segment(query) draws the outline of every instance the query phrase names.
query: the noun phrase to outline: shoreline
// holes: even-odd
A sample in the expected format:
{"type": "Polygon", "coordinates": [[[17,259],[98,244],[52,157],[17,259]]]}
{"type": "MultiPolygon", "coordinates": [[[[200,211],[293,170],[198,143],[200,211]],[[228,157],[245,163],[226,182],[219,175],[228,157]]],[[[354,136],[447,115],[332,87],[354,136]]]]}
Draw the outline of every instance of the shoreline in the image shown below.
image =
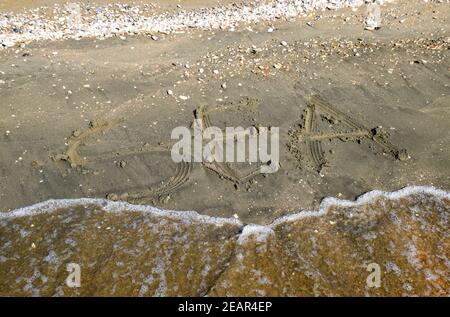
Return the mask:
{"type": "MultiPolygon", "coordinates": [[[[154,216],[159,216],[173,218],[181,220],[192,220],[212,224],[232,224],[242,226],[245,224],[234,218],[226,218],[203,215],[196,211],[179,211],[162,209],[154,206],[144,205],[137,205],[124,202],[111,201],[106,199],[88,198],[81,198],[77,199],[52,199],[29,206],[24,207],[8,212],[0,212],[0,220],[8,220],[13,218],[33,216],[48,213],[61,209],[92,205],[96,206],[107,212],[114,212],[127,211],[148,213],[154,216]]],[[[308,210],[304,210],[275,219],[269,225],[262,225],[251,223],[246,223],[245,226],[251,226],[265,228],[273,228],[281,224],[296,221],[303,218],[314,217],[319,217],[327,214],[332,207],[343,207],[348,208],[357,207],[370,204],[381,198],[389,200],[398,200],[420,194],[430,195],[434,198],[450,200],[450,192],[431,186],[407,186],[398,190],[390,192],[378,190],[373,190],[360,195],[354,200],[339,199],[335,197],[325,197],[320,204],[318,210],[312,211],[308,210]]]]}
{"type": "Polygon", "coordinates": [[[1,277],[0,294],[28,296],[415,296],[448,296],[448,210],[450,194],[430,187],[410,187],[391,193],[369,193],[355,202],[341,201],[342,207],[332,207],[327,213],[302,216],[266,226],[240,223],[237,219],[220,219],[190,214],[185,216],[146,208],[149,212],[137,215],[135,206],[99,201],[99,205],[69,205],[50,214],[38,213],[24,217],[0,218],[1,277]],[[68,263],[77,265],[82,273],[80,288],[72,288],[65,283],[65,268],[68,263]],[[382,273],[382,282],[378,288],[367,288],[366,283],[369,264],[378,266],[382,273]],[[337,275],[341,284],[336,284],[337,275]],[[17,261],[21,263],[18,270],[17,261]]]}

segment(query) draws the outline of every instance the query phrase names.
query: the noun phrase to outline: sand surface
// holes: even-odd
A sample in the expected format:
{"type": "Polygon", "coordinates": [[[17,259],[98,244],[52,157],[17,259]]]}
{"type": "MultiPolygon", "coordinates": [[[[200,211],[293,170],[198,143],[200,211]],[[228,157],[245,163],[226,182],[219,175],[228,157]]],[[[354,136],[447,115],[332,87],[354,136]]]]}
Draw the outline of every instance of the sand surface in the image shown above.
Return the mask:
{"type": "Polygon", "coordinates": [[[235,32],[188,30],[183,34],[162,35],[158,41],[139,35],[101,40],[89,39],[31,43],[25,47],[0,51],[1,93],[0,209],[6,211],[52,198],[107,197],[179,210],[194,210],[214,216],[238,216],[245,221],[264,223],[288,213],[316,207],[323,197],[330,196],[351,199],[373,189],[394,190],[410,185],[432,185],[448,190],[450,182],[449,88],[448,19],[450,6],[443,4],[425,4],[418,1],[385,6],[383,28],[375,32],[363,31],[365,9],[322,12],[290,22],[269,23],[276,31],[268,33],[266,23],[239,27],[235,32]],[[178,126],[190,127],[194,118],[194,110],[201,106],[221,108],[208,114],[214,126],[251,126],[280,127],[280,169],[277,173],[239,179],[255,168],[244,163],[232,163],[224,168],[195,163],[179,166],[170,160],[171,130],[178,126]],[[314,106],[314,126],[318,133],[329,135],[318,142],[305,138],[304,122],[308,98],[315,93],[327,102],[327,106],[314,106]],[[355,132],[354,123],[387,142],[387,147],[376,140],[372,134],[354,137],[341,134],[355,132]],[[396,153],[404,149],[408,151],[399,157],[396,153]],[[73,155],[82,158],[75,162],[73,155]]]}
{"type": "MultiPolygon", "coordinates": [[[[382,5],[382,28],[375,31],[364,30],[365,7],[308,12],[302,16],[206,29],[187,27],[174,32],[117,33],[109,37],[90,37],[26,41],[0,50],[0,210],[6,215],[0,219],[0,295],[340,295],[449,295],[448,197],[421,191],[397,198],[382,198],[356,206],[336,204],[322,216],[280,221],[305,210],[318,210],[325,196],[352,200],[375,189],[392,192],[408,186],[429,186],[449,192],[450,188],[450,39],[450,4],[411,0],[382,5]],[[253,173],[260,165],[244,163],[174,163],[170,156],[172,128],[182,126],[190,128],[195,117],[224,130],[226,126],[280,127],[280,170],[271,174],[253,173]],[[55,205],[48,213],[13,217],[7,212],[51,199],[72,199],[99,198],[100,205],[76,200],[69,206],[55,205]],[[122,204],[117,214],[104,211],[110,200],[177,211],[195,210],[199,216],[185,211],[185,217],[149,214],[122,204]],[[81,263],[85,284],[80,290],[64,287],[65,265],[71,262],[81,263]],[[379,263],[388,279],[381,289],[366,288],[367,264],[379,263]],[[202,215],[222,218],[207,222],[202,215]]],[[[215,8],[214,1],[180,1],[182,9],[215,8]]],[[[176,2],[167,7],[160,1],[150,10],[178,15],[176,2]]],[[[24,7],[8,1],[0,3],[0,12],[22,12],[24,7]]],[[[59,1],[24,1],[29,9],[59,1]]],[[[4,36],[19,34],[9,26],[0,26],[4,36]]]]}

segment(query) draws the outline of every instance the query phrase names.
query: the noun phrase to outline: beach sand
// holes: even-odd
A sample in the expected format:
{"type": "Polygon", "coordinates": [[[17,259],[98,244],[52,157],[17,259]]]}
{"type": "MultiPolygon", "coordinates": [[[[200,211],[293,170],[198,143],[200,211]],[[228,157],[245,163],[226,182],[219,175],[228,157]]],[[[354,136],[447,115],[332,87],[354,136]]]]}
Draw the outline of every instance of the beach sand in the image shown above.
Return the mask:
{"type": "Polygon", "coordinates": [[[103,40],[88,39],[30,43],[26,48],[1,50],[0,69],[4,83],[0,86],[1,102],[1,158],[0,209],[6,211],[52,198],[109,197],[176,210],[195,210],[212,216],[231,216],[236,213],[243,221],[264,223],[291,212],[317,207],[321,199],[328,196],[350,199],[373,189],[394,190],[410,185],[431,185],[445,189],[449,188],[450,167],[449,104],[448,5],[400,3],[386,6],[383,28],[375,32],[364,31],[361,21],[365,13],[364,9],[320,12],[322,17],[311,27],[306,25],[315,15],[290,22],[275,22],[276,32],[268,33],[266,24],[251,25],[252,31],[243,28],[234,32],[189,30],[185,33],[164,35],[157,42],[145,36],[127,36],[125,40],[115,37],[103,40]],[[209,113],[210,121],[215,126],[280,127],[280,168],[278,172],[239,181],[238,175],[244,175],[255,168],[244,163],[232,163],[224,169],[199,163],[178,166],[170,160],[171,130],[179,126],[190,127],[194,118],[194,110],[201,106],[217,107],[230,110],[209,113]],[[307,100],[313,93],[330,103],[331,109],[315,106],[318,133],[330,134],[330,139],[322,139],[317,149],[301,135],[307,100]],[[375,142],[372,135],[348,140],[335,136],[356,130],[348,122],[355,122],[364,129],[373,131],[391,144],[387,147],[375,142]],[[67,155],[75,152],[82,159],[73,163],[67,155]],[[403,157],[396,157],[395,151],[407,150],[403,157]],[[334,108],[340,113],[329,120],[334,108]],[[404,23],[399,23],[402,14],[408,17],[404,23]],[[98,123],[97,128],[89,128],[90,122],[98,123]]]}
{"type": "MultiPolygon", "coordinates": [[[[397,224],[383,221],[373,229],[378,238],[375,251],[365,244],[354,255],[350,249],[372,234],[364,229],[353,234],[345,225],[333,230],[327,224],[341,221],[328,216],[276,227],[270,242],[263,242],[270,255],[264,262],[258,254],[244,255],[245,271],[235,272],[225,260],[236,256],[238,233],[246,223],[266,226],[283,217],[305,210],[317,210],[325,196],[351,200],[375,189],[391,192],[409,186],[430,186],[450,191],[450,107],[449,4],[414,0],[382,5],[382,28],[375,31],[364,30],[365,7],[311,12],[301,17],[238,25],[232,28],[206,30],[187,28],[176,33],[120,34],[105,39],[89,38],[31,42],[0,50],[0,210],[6,212],[50,199],[100,198],[177,211],[194,210],[202,215],[238,220],[239,224],[229,224],[219,228],[209,225],[180,227],[170,222],[167,235],[153,231],[143,238],[135,231],[124,243],[151,245],[167,245],[167,249],[151,248],[135,264],[141,283],[117,281],[109,276],[85,277],[89,286],[78,293],[59,289],[61,281],[44,274],[52,284],[46,288],[38,287],[38,294],[153,295],[246,295],[252,284],[239,288],[240,280],[252,281],[260,274],[253,271],[267,269],[272,280],[271,286],[253,288],[251,295],[448,295],[448,254],[442,257],[442,243],[448,244],[448,200],[421,197],[396,203],[379,215],[377,206],[360,207],[357,212],[389,217],[389,213],[398,213],[408,237],[396,231],[397,224]],[[275,173],[244,177],[258,166],[245,163],[216,164],[196,163],[175,164],[170,157],[171,132],[176,126],[191,127],[197,109],[202,106],[214,109],[206,115],[213,126],[280,127],[280,169],[275,173]],[[181,253],[186,240],[193,249],[188,252],[198,286],[184,290],[180,278],[184,268],[178,267],[164,292],[157,292],[162,282],[142,282],[150,273],[157,274],[181,253]],[[365,279],[348,276],[338,279],[348,267],[358,267],[360,276],[367,276],[364,265],[373,261],[391,267],[395,282],[372,294],[364,287],[365,279]],[[437,278],[425,279],[427,272],[402,258],[395,263],[405,275],[396,275],[391,262],[414,242],[435,247],[422,251],[437,278]],[[297,253],[310,245],[301,245],[309,231],[323,231],[317,252],[323,257],[330,256],[332,263],[308,262],[297,253]],[[437,225],[445,239],[439,243],[438,235],[422,236],[426,231],[415,218],[416,212],[430,214],[425,226],[437,225]],[[383,253],[390,240],[398,241],[400,249],[389,255],[383,253]],[[285,272],[273,271],[280,253],[286,258],[285,272]],[[324,284],[307,275],[314,266],[312,275],[327,272],[324,284]],[[193,259],[198,252],[212,252],[211,258],[193,259]],[[327,243],[335,233],[342,234],[337,240],[327,243]],[[153,259],[146,269],[143,261],[153,259]],[[207,264],[210,270],[202,275],[207,264]]],[[[135,214],[105,215],[101,208],[78,207],[60,209],[50,216],[2,221],[2,246],[8,250],[1,262],[1,294],[33,294],[36,290],[23,278],[17,285],[7,282],[18,277],[21,269],[33,278],[33,264],[42,263],[53,247],[57,253],[65,252],[68,231],[60,224],[65,219],[83,224],[80,232],[99,242],[97,249],[82,245],[73,259],[68,254],[51,275],[61,277],[62,265],[70,261],[88,263],[95,257],[111,266],[105,274],[119,275],[113,266],[122,261],[128,267],[132,260],[107,262],[120,240],[117,229],[128,226],[138,227],[148,220],[158,229],[160,219],[146,220],[135,214]],[[45,237],[36,231],[19,244],[20,229],[35,222],[41,230],[55,230],[55,234],[45,237]],[[45,239],[38,255],[28,254],[32,240],[45,239]],[[103,229],[100,234],[92,227],[98,224],[103,229]]],[[[252,240],[244,252],[255,252],[259,244],[252,240]]],[[[183,6],[201,6],[203,2],[183,2],[183,6]]],[[[19,8],[3,2],[5,12],[19,8]]],[[[344,208],[339,214],[352,212],[344,208]]]]}

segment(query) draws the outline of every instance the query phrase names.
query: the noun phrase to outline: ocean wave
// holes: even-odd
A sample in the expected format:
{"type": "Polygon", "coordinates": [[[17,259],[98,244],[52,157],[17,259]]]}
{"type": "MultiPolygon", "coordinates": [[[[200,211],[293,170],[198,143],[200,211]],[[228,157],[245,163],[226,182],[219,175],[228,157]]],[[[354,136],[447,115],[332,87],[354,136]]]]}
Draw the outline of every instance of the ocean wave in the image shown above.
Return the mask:
{"type": "MultiPolygon", "coordinates": [[[[136,205],[125,202],[116,202],[105,199],[87,198],[82,198],[78,199],[55,199],[42,202],[34,205],[21,208],[8,212],[0,212],[0,220],[38,215],[45,213],[50,213],[57,210],[79,206],[94,205],[108,212],[132,211],[137,212],[148,213],[154,216],[159,216],[178,219],[188,221],[202,222],[212,224],[223,224],[244,225],[241,221],[235,218],[227,218],[210,216],[201,214],[196,211],[178,211],[163,209],[147,205],[136,205]]],[[[342,207],[346,208],[359,206],[369,204],[381,198],[385,198],[389,200],[396,200],[419,194],[424,194],[432,196],[439,199],[446,199],[450,200],[450,192],[430,186],[408,186],[399,190],[391,192],[375,190],[366,193],[360,196],[355,200],[345,200],[333,197],[327,197],[323,199],[317,211],[305,210],[278,218],[269,225],[265,226],[254,224],[245,231],[249,233],[255,232],[255,228],[260,227],[262,231],[266,227],[273,228],[281,224],[299,220],[303,218],[325,216],[331,207],[342,207]]]]}
{"type": "Polygon", "coordinates": [[[448,296],[450,263],[448,226],[450,206],[450,193],[433,187],[411,186],[394,192],[372,191],[352,201],[326,197],[317,211],[305,211],[278,219],[266,226],[252,224],[244,225],[239,219],[204,216],[193,211],[183,212],[97,199],[52,200],[9,212],[0,215],[0,296],[45,296],[225,296],[448,296]],[[66,266],[72,262],[82,269],[81,288],[72,288],[65,284],[66,266]],[[381,288],[367,288],[366,282],[369,275],[368,266],[375,263],[381,269],[382,279],[381,288]]]}

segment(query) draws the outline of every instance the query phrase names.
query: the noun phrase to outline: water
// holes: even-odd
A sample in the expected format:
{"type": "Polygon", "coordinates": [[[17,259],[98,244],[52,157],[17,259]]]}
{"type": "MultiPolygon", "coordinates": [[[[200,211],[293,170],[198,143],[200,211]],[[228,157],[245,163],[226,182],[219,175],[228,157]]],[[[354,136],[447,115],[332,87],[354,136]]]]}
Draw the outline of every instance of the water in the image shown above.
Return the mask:
{"type": "Polygon", "coordinates": [[[278,219],[268,226],[246,225],[233,218],[218,218],[200,215],[195,212],[178,212],[95,199],[62,200],[50,201],[2,214],[0,220],[0,295],[54,296],[98,295],[162,296],[179,295],[195,296],[212,295],[252,295],[257,296],[298,295],[359,295],[363,296],[384,295],[404,296],[421,295],[449,296],[450,242],[448,228],[449,223],[450,193],[431,187],[408,187],[398,191],[389,193],[374,191],[362,196],[356,202],[326,198],[318,211],[305,211],[278,219]],[[66,269],[69,263],[79,264],[81,271],[81,288],[69,288],[65,281],[69,273],[66,269]],[[371,273],[365,269],[373,262],[380,267],[381,283],[380,288],[370,288],[366,282],[371,273]]]}

